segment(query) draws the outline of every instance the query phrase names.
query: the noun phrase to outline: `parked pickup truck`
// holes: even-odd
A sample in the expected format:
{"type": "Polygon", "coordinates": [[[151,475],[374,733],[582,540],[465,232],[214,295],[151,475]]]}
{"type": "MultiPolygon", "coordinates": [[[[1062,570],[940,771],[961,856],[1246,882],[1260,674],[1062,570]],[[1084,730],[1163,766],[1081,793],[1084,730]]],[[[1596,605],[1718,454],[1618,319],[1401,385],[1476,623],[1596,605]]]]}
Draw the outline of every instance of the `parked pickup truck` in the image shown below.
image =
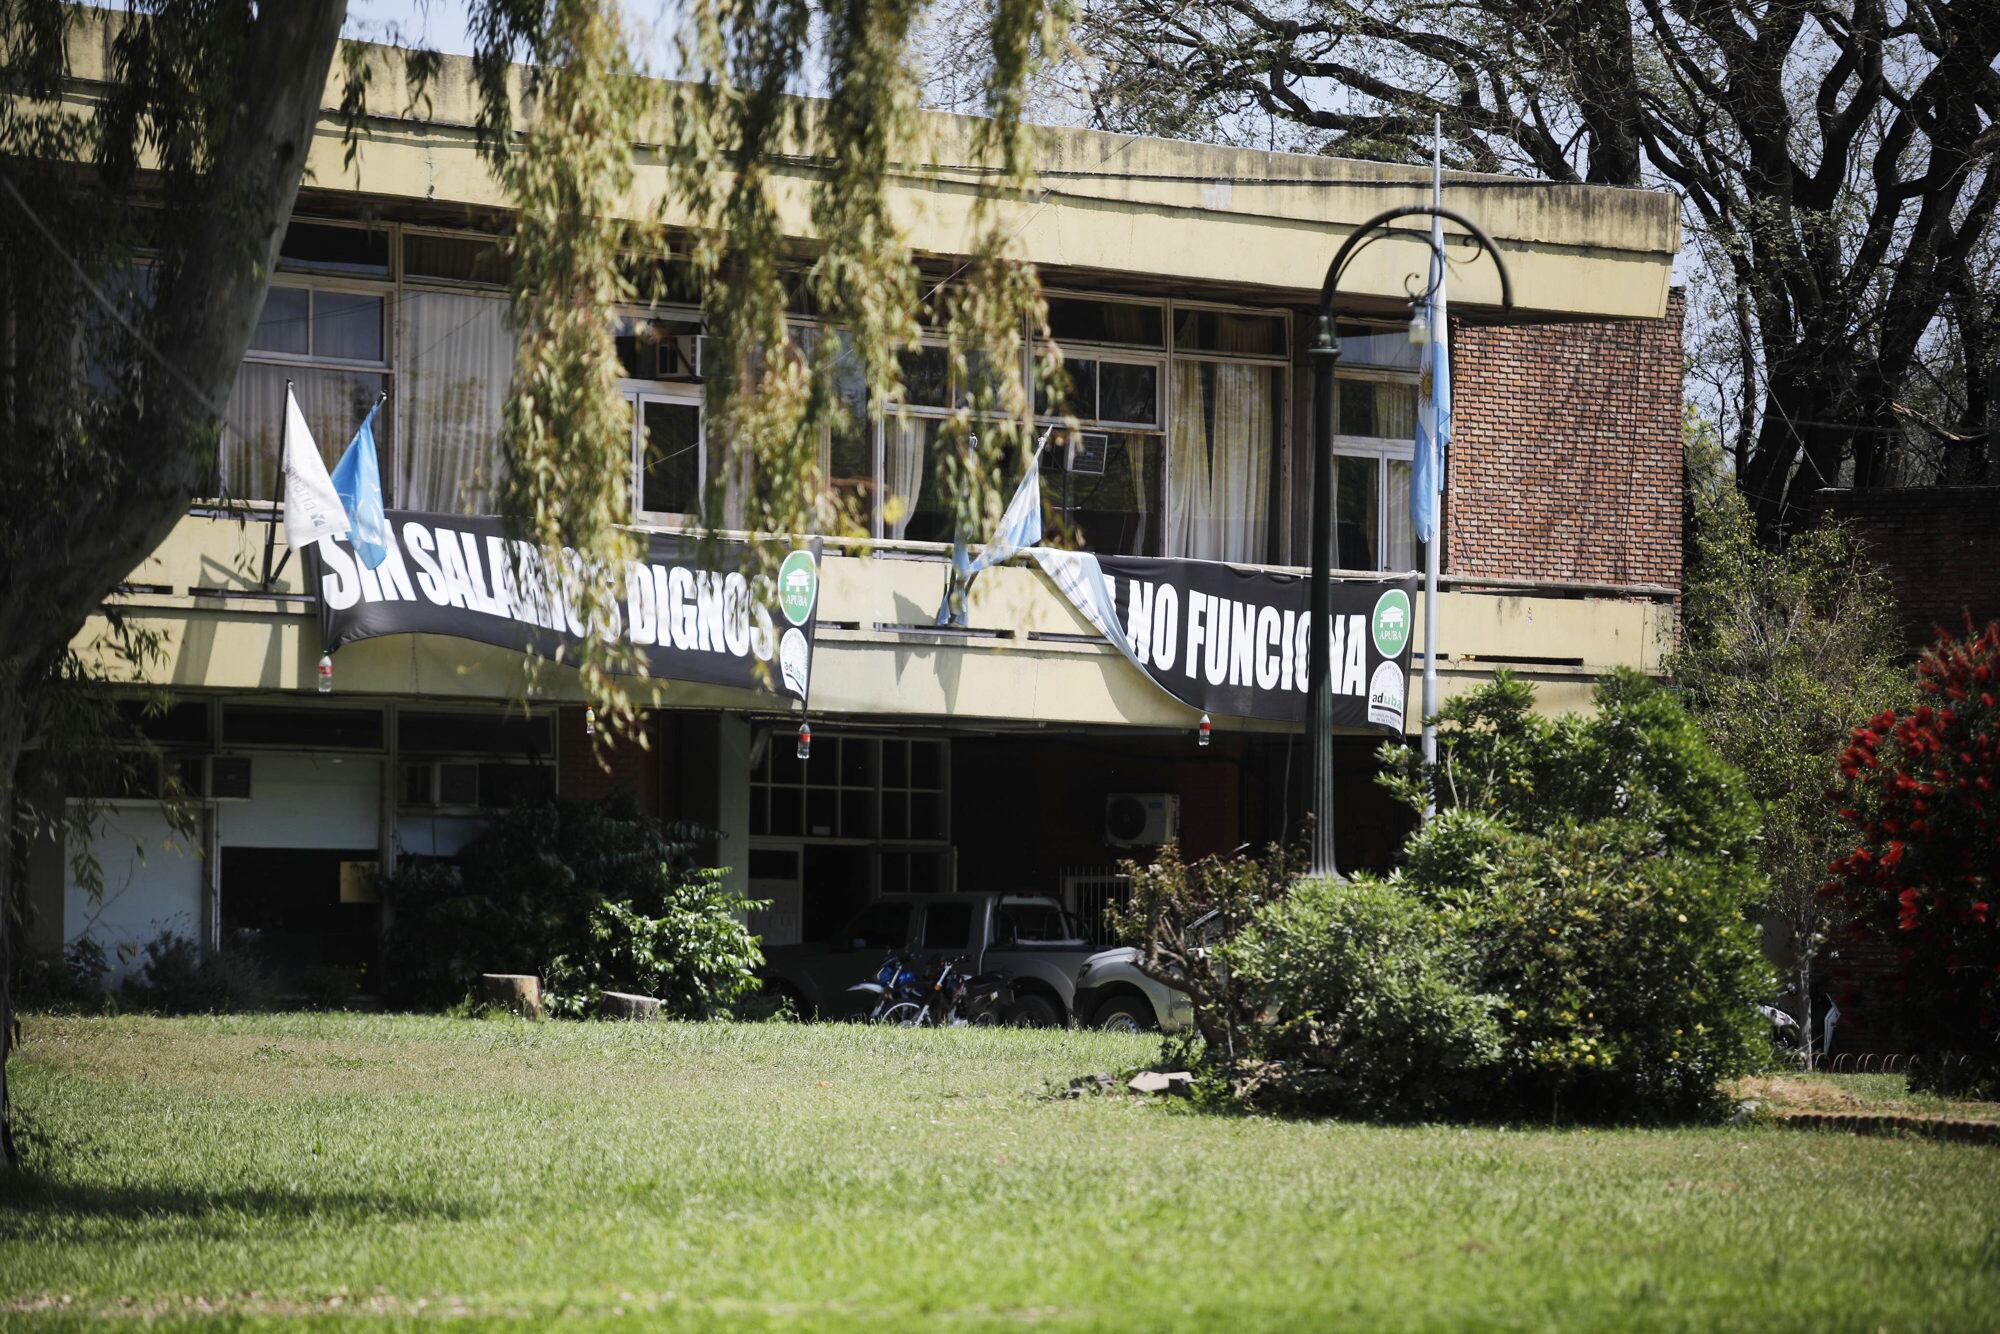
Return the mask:
{"type": "Polygon", "coordinates": [[[1003,968],[1011,975],[1015,997],[1009,1019],[1033,1026],[1066,1026],[1073,1020],[1077,969],[1095,949],[1056,899],[993,892],[889,895],[869,903],[832,940],[768,948],[762,975],[766,991],[787,998],[802,1018],[850,1018],[866,1011],[874,997],[847,989],[871,978],[887,953],[965,958],[972,973],[1003,968]]]}

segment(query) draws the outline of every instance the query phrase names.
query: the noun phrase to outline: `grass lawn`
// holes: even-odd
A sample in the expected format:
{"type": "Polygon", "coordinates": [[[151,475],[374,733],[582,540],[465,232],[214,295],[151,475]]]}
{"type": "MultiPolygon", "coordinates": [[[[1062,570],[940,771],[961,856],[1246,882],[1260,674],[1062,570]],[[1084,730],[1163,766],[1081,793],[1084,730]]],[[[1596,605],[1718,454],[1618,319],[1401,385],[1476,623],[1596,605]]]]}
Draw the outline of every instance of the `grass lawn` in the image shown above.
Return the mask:
{"type": "Polygon", "coordinates": [[[841,1026],[540,1024],[413,1017],[289,1015],[185,1020],[29,1018],[14,1077],[34,1169],[0,1185],[0,1325],[101,1324],[91,1317],[417,1321],[439,1316],[739,1329],[1296,1328],[1992,1328],[2000,1318],[2000,1152],[1981,1147],[1758,1127],[1657,1132],[1381,1127],[1200,1115],[1182,1105],[1126,1098],[1049,1099],[1049,1082],[1146,1059],[1151,1041],[1098,1034],[887,1030],[841,1026]]]}

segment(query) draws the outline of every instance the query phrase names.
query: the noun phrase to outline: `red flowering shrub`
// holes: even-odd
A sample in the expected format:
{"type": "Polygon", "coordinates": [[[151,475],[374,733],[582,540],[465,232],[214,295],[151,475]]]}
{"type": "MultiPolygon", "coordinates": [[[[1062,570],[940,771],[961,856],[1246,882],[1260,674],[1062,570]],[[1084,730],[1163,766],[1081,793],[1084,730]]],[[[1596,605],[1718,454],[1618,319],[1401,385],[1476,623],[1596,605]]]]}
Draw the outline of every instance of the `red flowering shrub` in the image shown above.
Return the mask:
{"type": "Polygon", "coordinates": [[[1831,865],[1834,879],[1825,892],[1851,910],[1856,938],[1889,940],[1899,945],[1900,979],[1913,1032],[1925,1058],[1912,1079],[1938,1091],[2000,1093],[2000,703],[2000,621],[1975,634],[1969,622],[1964,639],[1945,634],[1917,666],[1923,702],[1905,714],[1889,709],[1853,732],[1840,764],[1849,787],[1840,815],[1859,830],[1858,846],[1831,865]]]}

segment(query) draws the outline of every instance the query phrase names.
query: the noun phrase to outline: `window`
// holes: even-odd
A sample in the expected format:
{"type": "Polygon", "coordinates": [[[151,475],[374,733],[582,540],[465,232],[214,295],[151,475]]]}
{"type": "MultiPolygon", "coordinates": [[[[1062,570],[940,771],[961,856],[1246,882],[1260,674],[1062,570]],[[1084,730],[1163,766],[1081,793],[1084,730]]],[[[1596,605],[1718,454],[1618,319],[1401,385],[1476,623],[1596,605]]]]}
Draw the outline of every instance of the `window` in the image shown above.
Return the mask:
{"type": "Polygon", "coordinates": [[[701,513],[709,469],[700,373],[702,326],[697,312],[620,316],[614,336],[628,402],[632,404],[632,506],[639,520],[675,525],[701,513]]]}
{"type": "Polygon", "coordinates": [[[911,905],[905,902],[889,903],[878,902],[864,909],[849,925],[846,933],[849,945],[856,949],[890,950],[905,948],[909,943],[911,905]]]}
{"type": "Polygon", "coordinates": [[[295,219],[288,225],[280,246],[278,266],[283,269],[389,277],[391,271],[390,256],[394,236],[388,227],[295,219]]]}
{"type": "Polygon", "coordinates": [[[1045,423],[1069,414],[1087,436],[1089,467],[1070,467],[1068,451],[1043,455],[1044,495],[1057,524],[1090,550],[1128,554],[1160,555],[1255,563],[1272,558],[1273,517],[1281,501],[1278,480],[1289,357],[1287,318],[1280,313],[1051,296],[1049,327],[1066,354],[1061,382],[1037,389],[1036,406],[1045,423]],[[1144,347],[1164,354],[1151,356],[1129,350],[1144,347]]]}
{"type": "Polygon", "coordinates": [[[796,322],[787,330],[800,355],[813,365],[824,354],[826,358],[824,367],[836,405],[833,422],[824,430],[821,440],[821,462],[829,487],[869,536],[879,536],[876,432],[869,416],[865,365],[849,333],[796,322]]]}
{"type": "Polygon", "coordinates": [[[925,908],[920,949],[927,952],[961,953],[972,946],[973,913],[974,903],[968,902],[932,903],[925,908]]]}
{"type": "MultiPolygon", "coordinates": [[[[1423,546],[1414,539],[1409,513],[1409,494],[1416,415],[1416,354],[1403,325],[1340,324],[1337,331],[1340,349],[1334,409],[1334,503],[1333,562],[1336,568],[1359,571],[1409,570],[1422,567],[1423,546]]],[[[1308,564],[1311,443],[1302,436],[1295,445],[1292,496],[1292,560],[1308,564]]]]}
{"type": "Polygon", "coordinates": [[[1365,571],[1414,569],[1421,563],[1420,543],[1415,543],[1408,509],[1416,406],[1416,386],[1410,381],[1344,376],[1336,381],[1334,461],[1334,561],[1336,568],[1365,571]]]}
{"type": "Polygon", "coordinates": [[[1253,564],[1268,559],[1274,464],[1282,426],[1281,385],[1285,367],[1177,357],[1173,364],[1171,424],[1168,436],[1164,555],[1253,564]]]}
{"type": "MultiPolygon", "coordinates": [[[[388,288],[309,285],[285,278],[271,285],[231,395],[218,464],[218,491],[232,499],[276,500],[283,442],[286,385],[290,383],[322,456],[331,469],[365,418],[390,387],[387,336],[388,288]]],[[[393,411],[378,413],[374,434],[386,489],[395,503],[393,411]]],[[[328,229],[366,237],[357,229],[328,229]]]]}
{"type": "Polygon", "coordinates": [[[400,387],[404,410],[404,441],[396,495],[402,507],[442,513],[493,513],[504,466],[502,434],[505,403],[512,377],[516,341],[508,324],[509,299],[485,292],[407,291],[400,301],[401,343],[400,387]]]}
{"type": "Polygon", "coordinates": [[[1070,914],[1055,904],[1016,900],[1002,902],[994,911],[994,945],[1002,947],[1017,945],[1078,945],[1088,943],[1070,914]]]}
{"type": "Polygon", "coordinates": [[[1082,343],[1107,344],[1158,349],[1164,348],[1164,313],[1159,304],[1109,301],[1076,297],[1050,296],[1047,303],[1050,334],[1057,343],[1065,346],[1082,343]]]}
{"type": "Polygon", "coordinates": [[[483,286],[504,286],[510,276],[499,238],[462,233],[438,233],[407,229],[403,233],[403,274],[406,280],[476,284],[483,286]]]}

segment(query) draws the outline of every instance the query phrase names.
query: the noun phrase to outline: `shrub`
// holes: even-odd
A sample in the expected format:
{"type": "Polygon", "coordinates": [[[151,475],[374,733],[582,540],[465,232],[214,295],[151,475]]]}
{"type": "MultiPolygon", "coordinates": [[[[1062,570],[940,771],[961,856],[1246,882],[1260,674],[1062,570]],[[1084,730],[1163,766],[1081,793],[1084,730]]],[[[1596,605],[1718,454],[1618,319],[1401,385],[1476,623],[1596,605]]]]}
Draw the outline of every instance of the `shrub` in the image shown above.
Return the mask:
{"type": "Polygon", "coordinates": [[[593,1012],[602,991],[616,991],[658,997],[667,1016],[688,1019],[709,1018],[743,997],[758,984],[753,970],[762,959],[758,944],[739,915],[749,907],[745,899],[723,887],[721,870],[696,870],[677,879],[662,915],[642,916],[628,903],[601,903],[590,914],[590,941],[578,954],[554,957],[546,967],[545,1000],[553,1014],[579,1018],[593,1012]]]}
{"type": "Polygon", "coordinates": [[[1666,1119],[1721,1110],[1720,1081],[1748,1072],[1763,1051],[1753,1004],[1770,980],[1745,911],[1756,889],[1730,864],[1681,852],[1658,854],[1651,829],[1629,821],[1561,822],[1543,832],[1520,832],[1488,816],[1447,810],[1412,837],[1402,886],[1441,913],[1443,930],[1465,948],[1466,985],[1497,999],[1505,1063],[1488,1092],[1498,1106],[1525,1113],[1563,1112],[1592,1119],[1666,1119]],[[1478,869],[1477,892],[1463,889],[1464,866],[1478,869]],[[1436,881],[1428,877],[1441,865],[1453,873],[1436,881]]]}
{"type": "Polygon", "coordinates": [[[64,1012],[99,1010],[110,1002],[102,986],[108,965],[104,948],[95,938],[85,935],[71,942],[59,956],[40,955],[24,960],[17,985],[19,1004],[21,1009],[64,1012]]]}
{"type": "Polygon", "coordinates": [[[1204,1086],[1255,1105],[1383,1117],[1528,1115],[1654,1121],[1719,1111],[1720,1083],[1752,1070],[1763,1049],[1755,1005],[1772,983],[1747,912],[1763,891],[1754,858],[1757,808],[1675,698],[1644,678],[1623,673],[1599,685],[1594,716],[1538,717],[1530,688],[1505,674],[1443,709],[1438,765],[1389,747],[1385,783],[1416,806],[1435,798],[1439,811],[1406,842],[1403,867],[1385,881],[1296,882],[1296,862],[1279,852],[1185,863],[1170,844],[1151,867],[1131,867],[1133,900],[1113,925],[1141,946],[1140,968],[1192,996],[1204,1086]]]}
{"type": "Polygon", "coordinates": [[[1428,1117],[1473,1106],[1501,1059],[1501,1031],[1492,1014],[1493,1002],[1466,989],[1459,945],[1438,915],[1395,886],[1363,877],[1350,882],[1310,880],[1258,910],[1242,933],[1221,949],[1223,961],[1243,986],[1248,1003],[1264,1016],[1248,1060],[1239,1063],[1234,1089],[1248,1102],[1290,1111],[1392,1118],[1428,1117]]]}
{"type": "Polygon", "coordinates": [[[123,982],[120,995],[127,1007],[169,1015],[257,1010],[269,1006],[273,994],[270,979],[259,962],[244,950],[227,948],[204,953],[191,939],[168,931],[144,945],[144,964],[123,982]]]}
{"type": "Polygon", "coordinates": [[[1849,788],[1839,814],[1859,831],[1859,844],[1833,863],[1828,893],[1848,909],[1856,936],[1897,942],[1906,1020],[1924,1059],[1913,1068],[1912,1083],[1944,1092],[2000,1095],[2000,704],[2000,622],[1959,640],[1947,634],[1919,660],[1917,685],[1927,699],[1908,711],[1889,709],[1855,731],[1840,763],[1849,788]]]}
{"type": "Polygon", "coordinates": [[[681,1014],[707,1013],[741,993],[729,979],[745,975],[761,961],[755,940],[735,917],[750,905],[721,889],[719,873],[694,869],[697,850],[712,832],[690,825],[666,825],[641,813],[627,797],[603,802],[559,801],[505,813],[461,851],[456,864],[408,859],[383,884],[390,922],[385,943],[384,987],[398,1002],[442,1009],[464,998],[482,972],[543,974],[552,989],[581,1005],[594,1004],[597,989],[636,990],[663,996],[681,1014]],[[569,990],[561,992],[555,981],[558,966],[569,990]],[[601,911],[615,904],[622,918],[601,911]],[[674,991],[650,991],[655,982],[674,991]]]}
{"type": "Polygon", "coordinates": [[[1261,858],[1239,855],[1185,862],[1175,841],[1166,843],[1148,866],[1128,861],[1120,865],[1132,884],[1128,903],[1106,909],[1106,922],[1113,934],[1137,945],[1141,972],[1191,997],[1194,1031],[1201,1046],[1189,1052],[1189,1064],[1202,1066],[1213,1083],[1225,1088],[1235,1079],[1238,1059],[1255,1062],[1255,1011],[1238,976],[1222,964],[1214,945],[1232,940],[1261,908],[1283,900],[1299,870],[1299,863],[1281,847],[1269,847],[1261,858]]]}
{"type": "Polygon", "coordinates": [[[1442,914],[1445,930],[1466,945],[1469,990],[1499,998],[1507,1076],[1490,1091],[1498,1106],[1621,1120],[1692,1115],[1719,1108],[1718,1082],[1748,1072],[1762,1052],[1753,1004],[1769,994],[1773,982],[1747,915],[1764,891],[1755,861],[1758,808],[1677,699],[1642,676],[1621,672],[1599,684],[1595,715],[1546,719],[1532,713],[1533,690],[1503,672],[1489,685],[1451,701],[1440,713],[1439,762],[1428,769],[1405,749],[1387,748],[1385,782],[1414,806],[1434,798],[1440,813],[1411,836],[1394,883],[1442,914]]]}

